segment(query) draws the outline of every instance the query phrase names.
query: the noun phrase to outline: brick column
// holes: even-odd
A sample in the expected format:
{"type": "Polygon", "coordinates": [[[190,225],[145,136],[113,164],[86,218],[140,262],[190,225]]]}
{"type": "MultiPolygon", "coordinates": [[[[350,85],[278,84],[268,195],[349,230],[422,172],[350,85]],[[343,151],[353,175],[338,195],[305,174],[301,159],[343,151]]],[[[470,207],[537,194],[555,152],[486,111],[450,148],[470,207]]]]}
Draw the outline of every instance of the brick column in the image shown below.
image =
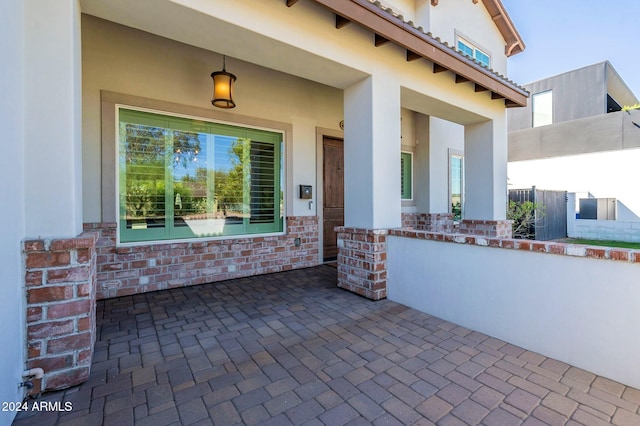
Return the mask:
{"type": "Polygon", "coordinates": [[[417,224],[416,229],[432,232],[440,232],[447,233],[454,232],[454,222],[452,213],[444,213],[440,214],[432,213],[417,213],[417,224]]]}
{"type": "Polygon", "coordinates": [[[464,219],[460,224],[456,232],[463,234],[477,235],[481,236],[497,238],[512,238],[512,225],[513,221],[509,220],[468,220],[464,219]]]}
{"type": "Polygon", "coordinates": [[[76,238],[67,239],[31,240],[24,242],[27,309],[27,368],[43,368],[45,374],[41,383],[34,383],[34,388],[29,392],[33,395],[45,390],[63,389],[84,382],[89,376],[96,334],[95,304],[96,298],[96,245],[99,233],[87,232],[76,238]]]}
{"type": "Polygon", "coordinates": [[[373,300],[378,300],[386,298],[387,272],[386,266],[387,252],[387,230],[377,230],[357,228],[336,227],[338,242],[338,286],[373,300]]]}

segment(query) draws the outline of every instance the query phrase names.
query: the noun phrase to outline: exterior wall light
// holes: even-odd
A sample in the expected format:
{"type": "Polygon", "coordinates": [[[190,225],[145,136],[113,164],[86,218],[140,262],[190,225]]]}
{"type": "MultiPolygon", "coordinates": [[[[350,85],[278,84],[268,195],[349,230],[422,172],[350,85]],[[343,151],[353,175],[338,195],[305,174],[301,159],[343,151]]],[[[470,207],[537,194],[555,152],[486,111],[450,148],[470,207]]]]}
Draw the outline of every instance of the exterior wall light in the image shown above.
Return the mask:
{"type": "Polygon", "coordinates": [[[213,92],[213,98],[211,102],[213,106],[226,109],[236,108],[236,105],[233,99],[233,85],[237,78],[235,75],[226,71],[226,58],[223,54],[223,67],[222,71],[213,72],[211,75],[214,87],[213,92]]]}

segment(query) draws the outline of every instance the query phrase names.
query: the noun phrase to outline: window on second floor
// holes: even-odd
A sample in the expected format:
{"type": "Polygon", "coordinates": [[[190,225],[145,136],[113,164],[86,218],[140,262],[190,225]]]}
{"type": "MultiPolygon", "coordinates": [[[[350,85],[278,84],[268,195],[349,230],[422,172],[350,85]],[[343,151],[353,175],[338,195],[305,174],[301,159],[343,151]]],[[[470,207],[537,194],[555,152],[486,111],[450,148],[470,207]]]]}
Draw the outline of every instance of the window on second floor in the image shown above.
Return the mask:
{"type": "Polygon", "coordinates": [[[532,95],[532,123],[533,127],[537,127],[552,124],[553,122],[553,101],[552,90],[543,92],[532,95]]]}
{"type": "Polygon", "coordinates": [[[462,38],[458,38],[457,43],[457,47],[460,52],[476,60],[481,64],[487,67],[491,67],[491,59],[489,54],[475,46],[475,45],[462,38]]]}

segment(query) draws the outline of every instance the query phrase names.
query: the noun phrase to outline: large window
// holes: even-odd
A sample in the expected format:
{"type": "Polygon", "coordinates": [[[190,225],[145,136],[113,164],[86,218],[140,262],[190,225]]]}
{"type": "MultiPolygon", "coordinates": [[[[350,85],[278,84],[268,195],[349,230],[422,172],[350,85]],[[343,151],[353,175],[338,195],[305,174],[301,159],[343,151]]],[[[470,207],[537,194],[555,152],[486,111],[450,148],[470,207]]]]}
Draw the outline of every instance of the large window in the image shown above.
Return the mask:
{"type": "Polygon", "coordinates": [[[553,120],[553,98],[552,91],[538,93],[533,95],[532,100],[532,104],[533,118],[532,116],[533,127],[542,126],[552,124],[553,120]]]}
{"type": "Polygon", "coordinates": [[[487,67],[491,67],[491,59],[489,55],[482,50],[477,47],[473,44],[462,38],[458,38],[457,43],[458,50],[462,53],[476,60],[481,64],[487,67]]]}
{"type": "Polygon", "coordinates": [[[450,150],[449,155],[449,188],[450,210],[455,221],[461,220],[464,206],[464,158],[461,152],[450,150]]]}
{"type": "Polygon", "coordinates": [[[280,133],[128,109],[120,108],[118,148],[119,168],[119,228],[121,242],[129,242],[281,232],[283,228],[282,154],[283,135],[280,133]]]}
{"type": "Polygon", "coordinates": [[[412,193],[412,153],[406,152],[401,152],[401,198],[404,200],[409,200],[413,198],[412,193]]]}

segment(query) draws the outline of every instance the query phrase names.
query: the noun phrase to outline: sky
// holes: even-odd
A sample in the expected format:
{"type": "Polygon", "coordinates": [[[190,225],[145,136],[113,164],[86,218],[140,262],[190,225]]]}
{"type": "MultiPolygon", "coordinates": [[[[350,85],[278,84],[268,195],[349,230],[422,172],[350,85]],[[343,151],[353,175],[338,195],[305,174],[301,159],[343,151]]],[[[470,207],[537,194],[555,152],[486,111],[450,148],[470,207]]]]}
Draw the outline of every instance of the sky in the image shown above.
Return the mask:
{"type": "Polygon", "coordinates": [[[618,73],[637,97],[640,97],[640,56],[637,47],[637,31],[640,18],[640,0],[502,0],[505,7],[526,45],[525,51],[509,58],[508,67],[508,77],[519,85],[524,85],[548,77],[607,60],[609,60],[618,73]]]}

